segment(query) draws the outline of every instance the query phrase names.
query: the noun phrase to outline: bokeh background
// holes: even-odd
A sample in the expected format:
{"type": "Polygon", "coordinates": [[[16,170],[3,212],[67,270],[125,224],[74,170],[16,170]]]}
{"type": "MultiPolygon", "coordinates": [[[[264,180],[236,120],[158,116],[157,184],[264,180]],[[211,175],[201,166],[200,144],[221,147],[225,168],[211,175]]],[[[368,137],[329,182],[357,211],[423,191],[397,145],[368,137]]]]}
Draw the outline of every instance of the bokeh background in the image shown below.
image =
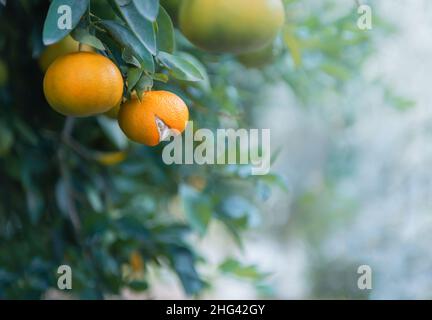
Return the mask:
{"type": "MultiPolygon", "coordinates": [[[[428,81],[432,52],[429,38],[432,27],[432,3],[428,1],[384,1],[370,2],[374,14],[389,23],[393,31],[379,35],[376,22],[373,29],[375,49],[345,87],[324,91],[321,101],[311,103],[307,108],[301,106],[291,89],[282,84],[273,85],[265,90],[268,103],[263,103],[257,117],[259,125],[272,128],[272,144],[283,146],[280,157],[275,164],[276,170],[288,178],[290,193],[275,193],[265,205],[261,228],[250,233],[242,257],[273,272],[269,279],[277,298],[322,298],[429,299],[432,285],[430,247],[431,239],[431,215],[432,183],[430,175],[431,151],[431,94],[428,81]],[[357,267],[364,264],[370,265],[373,271],[373,289],[362,291],[357,288],[357,267]]],[[[221,281],[216,297],[258,297],[246,286],[221,281]]],[[[350,9],[349,1],[340,1],[340,14],[350,9]]],[[[209,241],[205,244],[213,248],[215,242],[209,241]]]]}
{"type": "MultiPolygon", "coordinates": [[[[229,127],[270,128],[272,148],[275,154],[271,175],[259,178],[245,176],[240,168],[168,168],[158,161],[158,151],[132,146],[125,162],[104,168],[71,157],[68,174],[86,182],[76,189],[87,201],[76,200],[86,235],[83,244],[75,244],[64,207],[64,177],[58,181],[58,173],[49,173],[54,188],[41,188],[31,177],[49,169],[34,168],[22,160],[30,156],[37,164],[40,155],[26,148],[32,135],[45,140],[44,152],[55,152],[48,135],[61,132],[64,118],[51,115],[39,91],[36,101],[25,95],[17,113],[21,122],[13,129],[6,118],[16,96],[32,83],[22,83],[24,73],[37,82],[42,76],[36,65],[37,52],[17,67],[20,85],[2,87],[0,182],[2,201],[0,205],[0,298],[7,298],[184,298],[252,299],[259,298],[298,299],[431,299],[432,183],[429,170],[432,162],[432,121],[430,79],[429,71],[432,67],[432,2],[428,0],[399,0],[359,1],[370,5],[373,11],[373,29],[365,31],[358,30],[356,0],[286,0],[287,27],[275,45],[282,53],[271,63],[258,68],[247,68],[234,56],[215,57],[195,50],[177,33],[179,47],[198,58],[208,70],[211,89],[199,86],[187,91],[181,83],[168,84],[169,88],[190,100],[193,118],[203,127],[229,127]],[[55,266],[65,262],[77,267],[78,289],[71,294],[55,290],[55,266]],[[371,266],[373,274],[373,290],[359,290],[357,268],[365,264],[371,266]],[[8,206],[6,199],[12,193],[14,202],[22,202],[24,207],[8,206]],[[31,173],[19,175],[16,163],[31,173]],[[178,232],[184,229],[193,229],[184,239],[178,232]],[[35,107],[50,115],[35,116],[35,107]],[[32,108],[31,116],[26,117],[25,108],[32,108]],[[55,241],[54,255],[47,253],[55,241]],[[130,280],[130,268],[138,274],[130,280]],[[105,178],[112,182],[108,193],[105,178]],[[22,105],[23,101],[33,101],[34,105],[22,105]],[[49,209],[53,202],[61,208],[49,209]],[[211,111],[202,113],[203,105],[211,111]],[[18,211],[19,218],[12,217],[18,211]]],[[[100,133],[89,137],[76,133],[77,139],[90,148],[113,150],[122,146],[101,141],[100,133]]],[[[112,123],[100,119],[80,121],[76,126],[86,132],[114,130],[112,123]]],[[[0,46],[13,79],[16,64],[6,46],[0,46]]],[[[3,20],[0,24],[4,31],[11,27],[3,20]]],[[[20,32],[30,34],[33,27],[27,27],[20,32]]],[[[118,134],[110,139],[119,142],[118,134]]]]}

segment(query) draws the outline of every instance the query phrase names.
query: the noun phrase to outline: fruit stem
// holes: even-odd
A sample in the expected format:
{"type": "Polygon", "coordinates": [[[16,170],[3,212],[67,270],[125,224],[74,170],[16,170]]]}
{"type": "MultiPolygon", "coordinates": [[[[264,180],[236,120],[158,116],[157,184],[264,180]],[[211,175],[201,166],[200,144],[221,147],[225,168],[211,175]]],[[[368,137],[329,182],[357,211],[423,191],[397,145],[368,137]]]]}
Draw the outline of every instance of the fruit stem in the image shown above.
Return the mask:
{"type": "Polygon", "coordinates": [[[83,45],[80,41],[79,44],[78,51],[81,52],[82,50],[83,45]]]}

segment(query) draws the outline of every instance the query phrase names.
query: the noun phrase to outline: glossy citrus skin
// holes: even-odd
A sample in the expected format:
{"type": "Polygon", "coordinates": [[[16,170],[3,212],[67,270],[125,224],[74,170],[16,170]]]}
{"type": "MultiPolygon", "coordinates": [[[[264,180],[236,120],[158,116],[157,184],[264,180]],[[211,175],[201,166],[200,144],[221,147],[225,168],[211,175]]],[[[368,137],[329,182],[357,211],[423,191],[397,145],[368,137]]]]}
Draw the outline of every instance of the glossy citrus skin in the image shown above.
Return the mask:
{"type": "Polygon", "coordinates": [[[270,43],[276,36],[284,24],[284,8],[281,0],[184,0],[181,5],[179,15],[180,28],[184,35],[193,43],[197,46],[208,51],[217,52],[242,53],[261,49],[270,43]]]}
{"type": "Polygon", "coordinates": [[[51,107],[58,112],[64,115],[81,117],[104,113],[119,104],[121,100],[123,92],[123,79],[121,73],[115,64],[107,58],[99,54],[90,52],[78,52],[61,56],[52,63],[46,72],[43,85],[46,98],[51,107]]]}
{"type": "MultiPolygon", "coordinates": [[[[52,45],[46,47],[39,58],[38,62],[42,70],[45,72],[48,68],[52,62],[61,56],[69,53],[78,52],[79,48],[79,43],[73,39],[70,35],[68,35],[60,41],[52,45]]],[[[87,45],[83,45],[80,51],[87,51],[91,52],[95,50],[87,45]]]]}
{"type": "Polygon", "coordinates": [[[179,133],[183,132],[189,118],[189,112],[187,107],[183,100],[173,93],[166,91],[149,91],[144,94],[141,101],[135,95],[132,99],[121,106],[118,117],[119,125],[128,138],[136,142],[151,146],[159,145],[160,139],[159,132],[157,126],[156,117],[163,121],[165,125],[179,133]]]}

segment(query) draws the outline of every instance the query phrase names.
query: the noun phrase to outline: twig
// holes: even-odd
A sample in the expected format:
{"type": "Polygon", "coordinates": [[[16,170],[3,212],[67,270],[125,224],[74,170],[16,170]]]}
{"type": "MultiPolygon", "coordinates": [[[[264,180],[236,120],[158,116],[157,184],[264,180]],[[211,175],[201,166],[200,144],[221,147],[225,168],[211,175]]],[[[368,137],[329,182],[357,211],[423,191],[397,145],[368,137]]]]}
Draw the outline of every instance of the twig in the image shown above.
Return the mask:
{"type": "Polygon", "coordinates": [[[236,115],[229,114],[225,112],[221,111],[214,112],[211,110],[207,108],[195,100],[193,96],[186,91],[184,91],[187,96],[193,101],[193,106],[196,111],[203,113],[208,113],[212,112],[212,113],[217,115],[223,117],[234,120],[240,120],[244,117],[240,113],[236,115]]]}
{"type": "Polygon", "coordinates": [[[63,140],[64,144],[71,148],[72,149],[79,155],[84,158],[88,160],[94,160],[94,153],[89,150],[74,139],[71,137],[64,137],[63,140]]]}
{"type": "Polygon", "coordinates": [[[95,19],[95,20],[99,22],[103,20],[94,14],[92,13],[89,14],[90,17],[95,19]]]}
{"type": "Polygon", "coordinates": [[[70,137],[72,133],[75,121],[76,120],[72,117],[67,117],[65,123],[62,133],[62,138],[66,137],[70,137]]]}
{"type": "MultiPolygon", "coordinates": [[[[60,170],[65,184],[66,199],[67,211],[73,227],[76,239],[83,249],[84,256],[91,262],[96,275],[97,274],[98,266],[93,254],[91,248],[81,242],[81,223],[76,206],[70,174],[69,168],[66,164],[66,151],[63,145],[59,149],[58,154],[60,170]]],[[[63,130],[61,134],[61,139],[64,144],[69,146],[82,155],[87,157],[89,152],[82,146],[72,138],[72,134],[75,122],[75,119],[71,117],[67,117],[63,130]]],[[[103,299],[103,292],[100,279],[96,276],[96,292],[99,298],[103,299]]]]}
{"type": "Polygon", "coordinates": [[[69,147],[75,151],[76,153],[84,158],[89,159],[93,159],[93,153],[74,139],[73,140],[72,133],[75,120],[75,119],[69,116],[66,120],[64,128],[61,137],[62,142],[69,147]]]}
{"type": "Polygon", "coordinates": [[[96,24],[95,23],[91,23],[91,24],[93,27],[94,28],[101,32],[106,33],[108,32],[104,29],[100,27],[96,24]]]}
{"type": "MultiPolygon", "coordinates": [[[[65,149],[62,147],[60,147],[58,153],[59,163],[61,175],[63,179],[65,184],[66,200],[67,211],[75,232],[75,235],[78,241],[80,238],[81,224],[74,200],[73,190],[69,170],[66,164],[66,158],[65,149]]],[[[66,141],[71,135],[73,130],[74,122],[75,122],[74,118],[68,117],[66,120],[62,133],[62,141],[66,141]]]]}

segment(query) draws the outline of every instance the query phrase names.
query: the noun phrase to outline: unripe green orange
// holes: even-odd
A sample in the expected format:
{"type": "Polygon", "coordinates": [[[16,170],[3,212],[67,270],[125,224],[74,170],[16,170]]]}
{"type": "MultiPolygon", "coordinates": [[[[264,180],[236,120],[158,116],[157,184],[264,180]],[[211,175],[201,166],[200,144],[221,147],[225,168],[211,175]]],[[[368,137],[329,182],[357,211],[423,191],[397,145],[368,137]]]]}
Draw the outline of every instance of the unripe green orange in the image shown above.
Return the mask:
{"type": "Polygon", "coordinates": [[[241,54],[237,56],[237,60],[247,68],[261,68],[267,65],[272,63],[275,59],[277,55],[278,50],[272,44],[262,49],[257,51],[241,54]]]}
{"type": "Polygon", "coordinates": [[[243,53],[258,50],[270,44],[281,29],[284,23],[284,7],[281,0],[183,0],[180,7],[179,18],[180,28],[184,35],[194,44],[200,48],[213,52],[243,53]]]}

